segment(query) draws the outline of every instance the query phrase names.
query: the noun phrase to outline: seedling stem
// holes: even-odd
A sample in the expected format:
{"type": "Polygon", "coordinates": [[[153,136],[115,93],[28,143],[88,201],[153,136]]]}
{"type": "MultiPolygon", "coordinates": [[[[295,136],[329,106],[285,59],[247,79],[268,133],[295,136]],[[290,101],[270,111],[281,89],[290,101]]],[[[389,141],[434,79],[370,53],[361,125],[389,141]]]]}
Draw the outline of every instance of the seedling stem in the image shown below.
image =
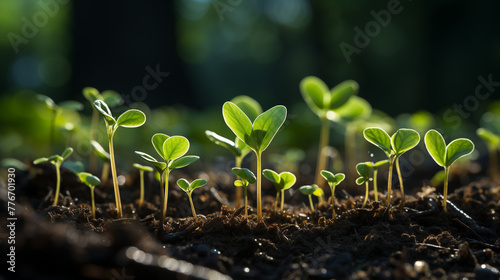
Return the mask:
{"type": "Polygon", "coordinates": [[[257,220],[259,223],[262,219],[262,214],[261,195],[261,179],[262,175],[261,160],[261,154],[262,154],[259,150],[257,153],[256,151],[257,163],[257,172],[256,170],[257,176],[257,220]]]}
{"type": "Polygon", "coordinates": [[[110,161],[113,183],[115,198],[115,202],[117,209],[117,214],[118,218],[123,218],[122,209],[120,194],[117,178],[117,174],[115,162],[113,143],[113,135],[115,131],[112,127],[108,127],[108,132],[110,161]]]}
{"type": "Polygon", "coordinates": [[[396,167],[399,180],[400,184],[401,194],[401,201],[400,208],[403,209],[405,201],[405,197],[403,183],[402,177],[399,165],[399,157],[397,157],[396,160],[396,167]]]}

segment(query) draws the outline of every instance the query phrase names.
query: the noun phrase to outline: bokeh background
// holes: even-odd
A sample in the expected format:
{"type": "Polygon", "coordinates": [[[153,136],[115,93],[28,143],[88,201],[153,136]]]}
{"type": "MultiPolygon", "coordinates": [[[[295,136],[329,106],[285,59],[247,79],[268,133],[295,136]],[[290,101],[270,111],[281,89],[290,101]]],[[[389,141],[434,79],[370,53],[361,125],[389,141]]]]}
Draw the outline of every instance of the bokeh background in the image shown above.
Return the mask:
{"type": "MultiPolygon", "coordinates": [[[[500,82],[500,1],[394,1],[246,0],[186,0],[168,1],[154,0],[138,1],[0,0],[0,156],[24,159],[47,155],[46,140],[50,115],[43,104],[33,98],[35,93],[50,96],[56,103],[66,100],[77,100],[85,105],[81,112],[65,111],[57,118],[56,151],[70,145],[75,147],[77,160],[85,160],[90,150],[86,138],[91,108],[82,95],[82,88],[89,86],[102,90],[111,89],[121,93],[126,102],[117,112],[129,107],[140,108],[146,112],[149,121],[144,128],[119,131],[117,145],[123,159],[138,161],[132,150],[140,149],[154,153],[149,144],[150,136],[156,132],[185,135],[193,142],[192,152],[209,156],[225,154],[222,148],[215,148],[204,136],[204,129],[210,129],[228,137],[232,135],[223,122],[220,110],[222,103],[240,94],[252,96],[266,109],[276,104],[285,104],[289,109],[289,117],[274,149],[280,152],[285,149],[300,152],[290,154],[292,158],[313,162],[320,124],[303,102],[299,89],[300,80],[309,75],[319,76],[331,87],[347,79],[355,79],[360,85],[359,95],[389,118],[405,122],[409,114],[424,110],[432,112],[436,127],[442,125],[446,112],[457,121],[448,123],[449,136],[464,134],[473,136],[481,116],[499,95],[500,87],[485,100],[471,100],[479,83],[478,76],[500,82]],[[455,107],[465,105],[472,109],[462,116],[455,107]],[[145,90],[144,82],[148,75],[157,78],[148,80],[149,89],[145,90]],[[353,53],[345,55],[348,44],[353,53]]],[[[342,149],[346,126],[333,126],[331,144],[342,149]]]]}

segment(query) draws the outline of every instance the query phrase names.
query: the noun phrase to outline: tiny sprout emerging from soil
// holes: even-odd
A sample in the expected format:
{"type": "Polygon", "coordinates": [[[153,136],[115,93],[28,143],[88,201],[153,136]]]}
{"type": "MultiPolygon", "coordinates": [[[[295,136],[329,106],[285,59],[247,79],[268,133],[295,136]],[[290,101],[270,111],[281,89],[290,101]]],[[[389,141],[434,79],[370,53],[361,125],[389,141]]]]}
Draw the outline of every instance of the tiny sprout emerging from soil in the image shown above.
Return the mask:
{"type": "Polygon", "coordinates": [[[314,212],[314,205],[312,199],[312,195],[318,196],[318,197],[323,195],[323,192],[321,188],[319,188],[319,186],[315,184],[311,184],[313,185],[305,185],[300,187],[299,190],[303,195],[307,195],[309,199],[311,211],[314,212]]]}
{"type": "Polygon", "coordinates": [[[199,156],[189,156],[191,155],[184,156],[187,152],[189,150],[190,144],[188,139],[182,136],[169,136],[161,133],[157,133],[152,136],[151,142],[154,148],[164,161],[164,162],[157,161],[155,158],[148,154],[138,151],[135,152],[155,167],[160,175],[160,186],[162,178],[165,182],[165,186],[161,193],[162,201],[162,226],[165,220],[167,208],[169,181],[169,175],[172,170],[185,167],[198,160],[199,156]]]}
{"type": "Polygon", "coordinates": [[[286,172],[278,173],[274,171],[266,168],[263,172],[264,177],[271,181],[275,187],[277,192],[275,204],[274,208],[274,212],[276,213],[278,201],[281,192],[281,197],[280,212],[283,212],[284,202],[284,190],[291,188],[295,184],[296,180],[295,175],[290,172],[286,172]]]}
{"type": "Polygon", "coordinates": [[[378,193],[377,182],[378,168],[383,165],[389,163],[389,160],[382,160],[375,163],[371,162],[365,162],[366,165],[373,169],[373,181],[374,191],[375,201],[378,201],[378,193]]]}
{"type": "Polygon", "coordinates": [[[64,152],[60,155],[53,155],[49,157],[44,157],[36,159],[32,163],[37,164],[45,162],[49,162],[55,166],[56,172],[56,190],[54,199],[53,206],[57,205],[60,189],[61,179],[60,172],[60,168],[62,164],[73,152],[73,148],[69,147],[64,150],[64,152]]]}
{"type": "Polygon", "coordinates": [[[334,174],[332,172],[325,170],[321,170],[321,174],[323,177],[327,182],[330,187],[332,194],[332,215],[333,219],[336,215],[335,210],[335,187],[342,182],[345,178],[345,174],[342,173],[334,174]]]}
{"type": "Polygon", "coordinates": [[[251,184],[255,183],[257,179],[253,172],[246,168],[242,168],[234,167],[231,171],[241,179],[235,181],[234,184],[237,187],[243,187],[244,189],[244,199],[245,215],[245,219],[249,218],[248,217],[247,194],[247,188],[249,184],[251,184]]]}
{"type": "Polygon", "coordinates": [[[95,154],[96,155],[103,161],[103,165],[101,175],[102,184],[106,184],[109,175],[110,161],[110,156],[108,152],[96,141],[95,140],[91,140],[91,145],[95,154]]]}
{"type": "Polygon", "coordinates": [[[95,209],[94,190],[95,186],[99,185],[101,182],[101,180],[95,176],[89,173],[85,172],[82,172],[78,173],[78,176],[82,182],[86,184],[90,188],[91,192],[91,199],[92,213],[92,217],[95,218],[95,209]]]}
{"type": "Polygon", "coordinates": [[[245,113],[235,104],[231,102],[226,102],[223,106],[223,116],[226,123],[236,136],[244,142],[255,152],[257,159],[257,219],[260,223],[262,219],[261,186],[261,178],[262,174],[261,161],[262,153],[269,145],[286,119],[287,111],[286,107],[281,105],[276,106],[257,116],[253,123],[245,113]]]}
{"type": "Polygon", "coordinates": [[[141,208],[144,202],[144,171],[151,172],[154,170],[152,167],[148,166],[144,166],[140,164],[136,163],[134,163],[133,166],[139,170],[140,178],[140,198],[138,204],[139,209],[141,208]]]}
{"type": "Polygon", "coordinates": [[[197,179],[190,183],[185,179],[182,178],[177,181],[178,186],[186,192],[189,198],[193,216],[194,217],[196,222],[198,220],[196,214],[194,206],[192,199],[192,193],[194,189],[201,187],[207,184],[207,181],[203,179],[197,179]]]}
{"type": "Polygon", "coordinates": [[[380,128],[376,127],[373,127],[367,128],[363,131],[364,138],[371,143],[383,150],[389,160],[389,176],[388,180],[387,203],[390,206],[391,202],[392,173],[394,161],[396,164],[396,168],[398,175],[401,191],[401,201],[400,208],[404,206],[405,199],[403,182],[399,165],[399,158],[402,154],[416,146],[420,141],[420,136],[416,130],[403,128],[398,130],[390,137],[387,132],[380,128]]]}
{"type": "Polygon", "coordinates": [[[320,118],[321,122],[320,140],[318,150],[317,162],[315,178],[315,184],[321,185],[321,178],[320,171],[326,169],[326,156],[323,150],[327,147],[329,140],[329,118],[335,110],[340,108],[349,101],[350,98],[358,93],[359,86],[357,82],[350,80],[345,81],[339,84],[330,90],[322,80],[313,76],[309,76],[300,81],[300,89],[303,99],[312,111],[320,118]]]}
{"type": "Polygon", "coordinates": [[[123,214],[119,189],[117,178],[117,174],[114,155],[113,141],[113,137],[116,131],[119,127],[133,128],[141,126],[145,123],[146,119],[145,115],[142,111],[135,109],[131,109],[126,111],[122,114],[116,119],[113,117],[111,112],[108,106],[103,100],[97,100],[93,103],[96,110],[103,116],[105,121],[108,138],[109,146],[110,162],[115,195],[115,199],[117,210],[117,214],[118,218],[122,218],[123,214]]]}
{"type": "Polygon", "coordinates": [[[424,139],[427,150],[436,163],[444,168],[445,175],[444,184],[444,199],[443,208],[446,213],[447,209],[447,197],[448,185],[449,171],[452,164],[459,159],[472,153],[474,149],[474,145],[472,141],[466,138],[459,138],[454,140],[447,145],[442,135],[437,130],[429,130],[426,134],[424,139]]]}
{"type": "Polygon", "coordinates": [[[357,173],[361,176],[356,179],[356,184],[359,185],[365,183],[366,187],[365,196],[362,207],[363,208],[365,207],[368,200],[369,193],[370,167],[365,163],[358,163],[356,166],[357,173]]]}

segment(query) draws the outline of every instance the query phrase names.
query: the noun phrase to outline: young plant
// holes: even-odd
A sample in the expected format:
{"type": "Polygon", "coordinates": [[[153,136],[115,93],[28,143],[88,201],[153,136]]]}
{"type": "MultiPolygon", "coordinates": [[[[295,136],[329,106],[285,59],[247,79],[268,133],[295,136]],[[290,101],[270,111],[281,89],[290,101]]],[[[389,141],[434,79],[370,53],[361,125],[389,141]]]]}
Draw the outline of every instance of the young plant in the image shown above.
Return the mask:
{"type": "MultiPolygon", "coordinates": [[[[111,108],[122,104],[123,100],[120,94],[115,91],[111,90],[107,90],[102,92],[102,94],[96,89],[92,87],[85,87],[82,92],[84,97],[89,101],[93,109],[91,122],[90,137],[91,142],[95,140],[97,132],[98,120],[99,113],[93,105],[96,100],[102,100],[111,108]]],[[[96,158],[94,154],[90,154],[89,163],[89,169],[93,172],[95,172],[97,163],[96,158]]]]}
{"type": "Polygon", "coordinates": [[[223,116],[226,123],[236,136],[244,142],[255,152],[257,159],[257,219],[260,223],[262,219],[261,188],[261,159],[263,151],[267,148],[278,131],[286,119],[287,112],[286,107],[279,105],[274,107],[259,115],[253,123],[252,123],[247,115],[235,104],[231,102],[226,102],[223,106],[223,116]]]}
{"type": "Polygon", "coordinates": [[[466,138],[459,138],[454,140],[447,145],[442,135],[437,130],[429,130],[424,137],[425,145],[429,153],[436,163],[444,168],[445,175],[444,184],[444,201],[443,208],[446,213],[447,209],[447,199],[448,185],[449,171],[453,163],[459,159],[472,153],[474,149],[474,145],[472,141],[466,138]]]}
{"type": "Polygon", "coordinates": [[[53,155],[49,157],[44,157],[36,159],[32,163],[37,164],[45,162],[49,162],[55,166],[56,172],[56,188],[53,206],[56,206],[58,201],[60,190],[61,179],[60,172],[60,168],[62,164],[73,152],[73,148],[70,147],[65,149],[62,155],[53,155]]]}
{"type": "Polygon", "coordinates": [[[291,188],[295,184],[296,180],[295,175],[290,172],[284,172],[278,173],[274,171],[266,168],[263,172],[264,177],[271,181],[275,187],[277,192],[275,204],[274,209],[276,215],[277,206],[280,193],[281,193],[281,197],[280,212],[283,212],[284,202],[284,190],[291,188]]]}
{"type": "Polygon", "coordinates": [[[321,173],[322,176],[327,182],[330,187],[332,194],[332,215],[333,219],[336,215],[335,210],[335,187],[342,182],[345,178],[345,174],[341,173],[336,174],[336,175],[331,172],[326,170],[322,170],[321,173]]]}
{"type": "Polygon", "coordinates": [[[363,203],[362,208],[364,208],[365,207],[368,200],[369,193],[370,167],[365,163],[359,163],[356,165],[356,169],[360,177],[356,179],[356,184],[359,185],[365,183],[366,185],[365,197],[363,203]]]}
{"type": "Polygon", "coordinates": [[[321,187],[321,176],[320,171],[326,169],[326,157],[324,150],[327,146],[329,142],[329,120],[332,119],[332,115],[335,115],[334,111],[342,107],[352,96],[357,94],[359,86],[356,81],[350,80],[344,81],[333,88],[329,90],[326,84],[320,79],[316,77],[310,76],[303,79],[300,83],[300,90],[303,98],[309,107],[320,119],[321,123],[320,140],[318,150],[317,163],[315,177],[315,184],[321,187]]]}
{"type": "Polygon", "coordinates": [[[373,169],[373,181],[374,191],[375,201],[378,201],[378,195],[377,182],[378,168],[383,165],[390,162],[388,161],[390,160],[382,160],[375,163],[371,162],[365,162],[365,164],[369,167],[373,169]]]}
{"type": "Polygon", "coordinates": [[[391,201],[392,174],[394,162],[396,163],[396,168],[398,175],[401,191],[401,209],[404,205],[405,199],[403,182],[399,165],[399,158],[402,154],[416,146],[420,141],[420,135],[415,130],[402,128],[398,130],[390,137],[386,131],[380,128],[375,127],[365,128],[363,132],[364,138],[371,143],[383,150],[389,160],[389,172],[387,196],[387,204],[390,205],[391,201]]]}
{"type": "Polygon", "coordinates": [[[139,170],[140,178],[140,198],[138,204],[138,206],[139,210],[142,206],[144,202],[144,171],[151,172],[154,170],[152,167],[148,166],[144,166],[140,164],[136,163],[134,163],[133,166],[139,170]]]}
{"type": "Polygon", "coordinates": [[[192,199],[192,193],[194,189],[201,187],[207,184],[207,181],[203,179],[197,179],[190,183],[185,179],[182,178],[177,181],[177,185],[186,192],[189,198],[193,216],[196,222],[198,220],[196,214],[194,206],[192,199]]]}
{"type": "Polygon", "coordinates": [[[114,187],[115,199],[117,210],[117,214],[118,218],[122,218],[123,214],[119,189],[117,178],[117,174],[114,155],[113,140],[114,135],[119,126],[120,127],[133,128],[141,126],[145,123],[146,119],[145,115],[142,111],[135,109],[131,109],[126,111],[122,114],[116,119],[113,117],[111,112],[108,106],[104,101],[100,100],[96,100],[93,104],[96,109],[103,117],[105,121],[108,138],[109,148],[110,162],[112,174],[113,183],[114,187]]]}
{"type": "Polygon", "coordinates": [[[109,154],[97,141],[91,140],[91,145],[95,154],[96,155],[102,160],[103,164],[101,175],[101,179],[103,186],[107,181],[109,176],[110,162],[110,156],[109,154]]]}
{"type": "Polygon", "coordinates": [[[160,186],[162,178],[165,182],[165,186],[161,193],[162,201],[162,229],[165,220],[167,208],[169,181],[169,175],[172,170],[182,168],[187,166],[199,159],[199,156],[184,156],[189,149],[190,145],[188,139],[182,136],[170,136],[160,133],[152,135],[152,143],[154,148],[164,161],[164,162],[157,161],[155,158],[148,154],[138,151],[135,152],[150,163],[156,168],[160,175],[160,186]]]}
{"type": "Polygon", "coordinates": [[[79,179],[89,187],[91,191],[91,198],[92,212],[92,216],[95,220],[95,209],[94,190],[95,186],[99,185],[101,182],[101,180],[95,176],[90,173],[84,172],[79,172],[78,175],[79,179]]]}
{"type": "Polygon", "coordinates": [[[243,187],[244,189],[244,199],[245,215],[245,219],[249,218],[248,217],[247,194],[247,188],[249,184],[252,184],[256,182],[256,178],[254,174],[249,169],[245,168],[239,168],[235,167],[231,169],[233,173],[241,179],[235,181],[234,184],[237,187],[243,187]]]}
{"type": "Polygon", "coordinates": [[[303,195],[307,195],[309,199],[311,211],[314,212],[314,205],[312,199],[312,195],[318,196],[322,196],[323,194],[323,192],[321,188],[315,184],[311,184],[313,185],[305,185],[300,187],[299,190],[303,195]]]}
{"type": "Polygon", "coordinates": [[[500,181],[500,176],[498,162],[498,153],[500,150],[500,113],[488,112],[481,117],[481,127],[477,131],[477,135],[481,137],[486,143],[489,154],[489,165],[488,172],[491,178],[497,181],[500,181]]]}

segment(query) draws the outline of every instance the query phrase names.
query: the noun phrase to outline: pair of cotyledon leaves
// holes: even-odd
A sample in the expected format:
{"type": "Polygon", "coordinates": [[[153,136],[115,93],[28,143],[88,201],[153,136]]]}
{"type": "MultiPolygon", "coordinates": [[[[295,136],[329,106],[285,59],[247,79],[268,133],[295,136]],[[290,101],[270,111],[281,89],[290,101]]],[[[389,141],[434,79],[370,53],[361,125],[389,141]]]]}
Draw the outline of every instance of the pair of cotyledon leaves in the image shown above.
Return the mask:
{"type": "Polygon", "coordinates": [[[188,194],[190,195],[193,191],[195,189],[203,186],[207,184],[207,181],[204,179],[197,179],[190,183],[186,180],[187,179],[182,178],[177,181],[178,186],[182,189],[188,194]]]}
{"type": "Polygon", "coordinates": [[[334,174],[331,172],[326,170],[322,170],[320,173],[322,176],[328,183],[331,188],[333,188],[337,185],[341,183],[345,178],[345,174],[342,173],[334,174]]]}
{"type": "Polygon", "coordinates": [[[446,168],[452,165],[455,161],[464,156],[468,155],[473,152],[474,148],[473,142],[468,139],[464,138],[455,139],[447,145],[446,144],[444,139],[440,133],[435,130],[429,130],[425,136],[425,144],[429,152],[438,165],[446,168]]]}
{"type": "Polygon", "coordinates": [[[104,101],[100,100],[95,100],[93,104],[95,108],[99,111],[104,118],[108,127],[113,127],[114,130],[118,126],[130,128],[138,127],[144,124],[146,120],[146,116],[142,111],[135,109],[130,109],[121,114],[117,119],[114,118],[108,106],[104,101]]]}
{"type": "Polygon", "coordinates": [[[79,179],[84,183],[90,187],[92,188],[101,183],[101,180],[97,177],[87,172],[79,172],[78,175],[79,179]]]}
{"type": "Polygon", "coordinates": [[[37,164],[45,162],[50,162],[54,164],[59,164],[61,163],[69,157],[73,152],[73,148],[69,147],[63,151],[62,155],[53,155],[48,157],[44,157],[36,159],[32,162],[35,164],[37,164]]]}
{"type": "Polygon", "coordinates": [[[360,185],[370,180],[370,169],[376,169],[385,164],[389,162],[389,160],[382,160],[374,163],[372,162],[367,162],[359,163],[356,165],[356,169],[360,177],[356,179],[356,185],[360,185]]]}
{"type": "Polygon", "coordinates": [[[241,168],[235,167],[231,169],[233,173],[240,178],[240,180],[236,180],[234,183],[235,186],[240,187],[245,187],[249,185],[247,184],[252,184],[256,182],[256,177],[253,172],[246,168],[241,168]]]}
{"type": "Polygon", "coordinates": [[[295,175],[290,172],[282,172],[278,174],[278,173],[274,171],[269,169],[264,169],[263,172],[264,177],[265,177],[272,182],[275,187],[277,192],[288,189],[294,185],[296,181],[296,179],[295,175]]]}

